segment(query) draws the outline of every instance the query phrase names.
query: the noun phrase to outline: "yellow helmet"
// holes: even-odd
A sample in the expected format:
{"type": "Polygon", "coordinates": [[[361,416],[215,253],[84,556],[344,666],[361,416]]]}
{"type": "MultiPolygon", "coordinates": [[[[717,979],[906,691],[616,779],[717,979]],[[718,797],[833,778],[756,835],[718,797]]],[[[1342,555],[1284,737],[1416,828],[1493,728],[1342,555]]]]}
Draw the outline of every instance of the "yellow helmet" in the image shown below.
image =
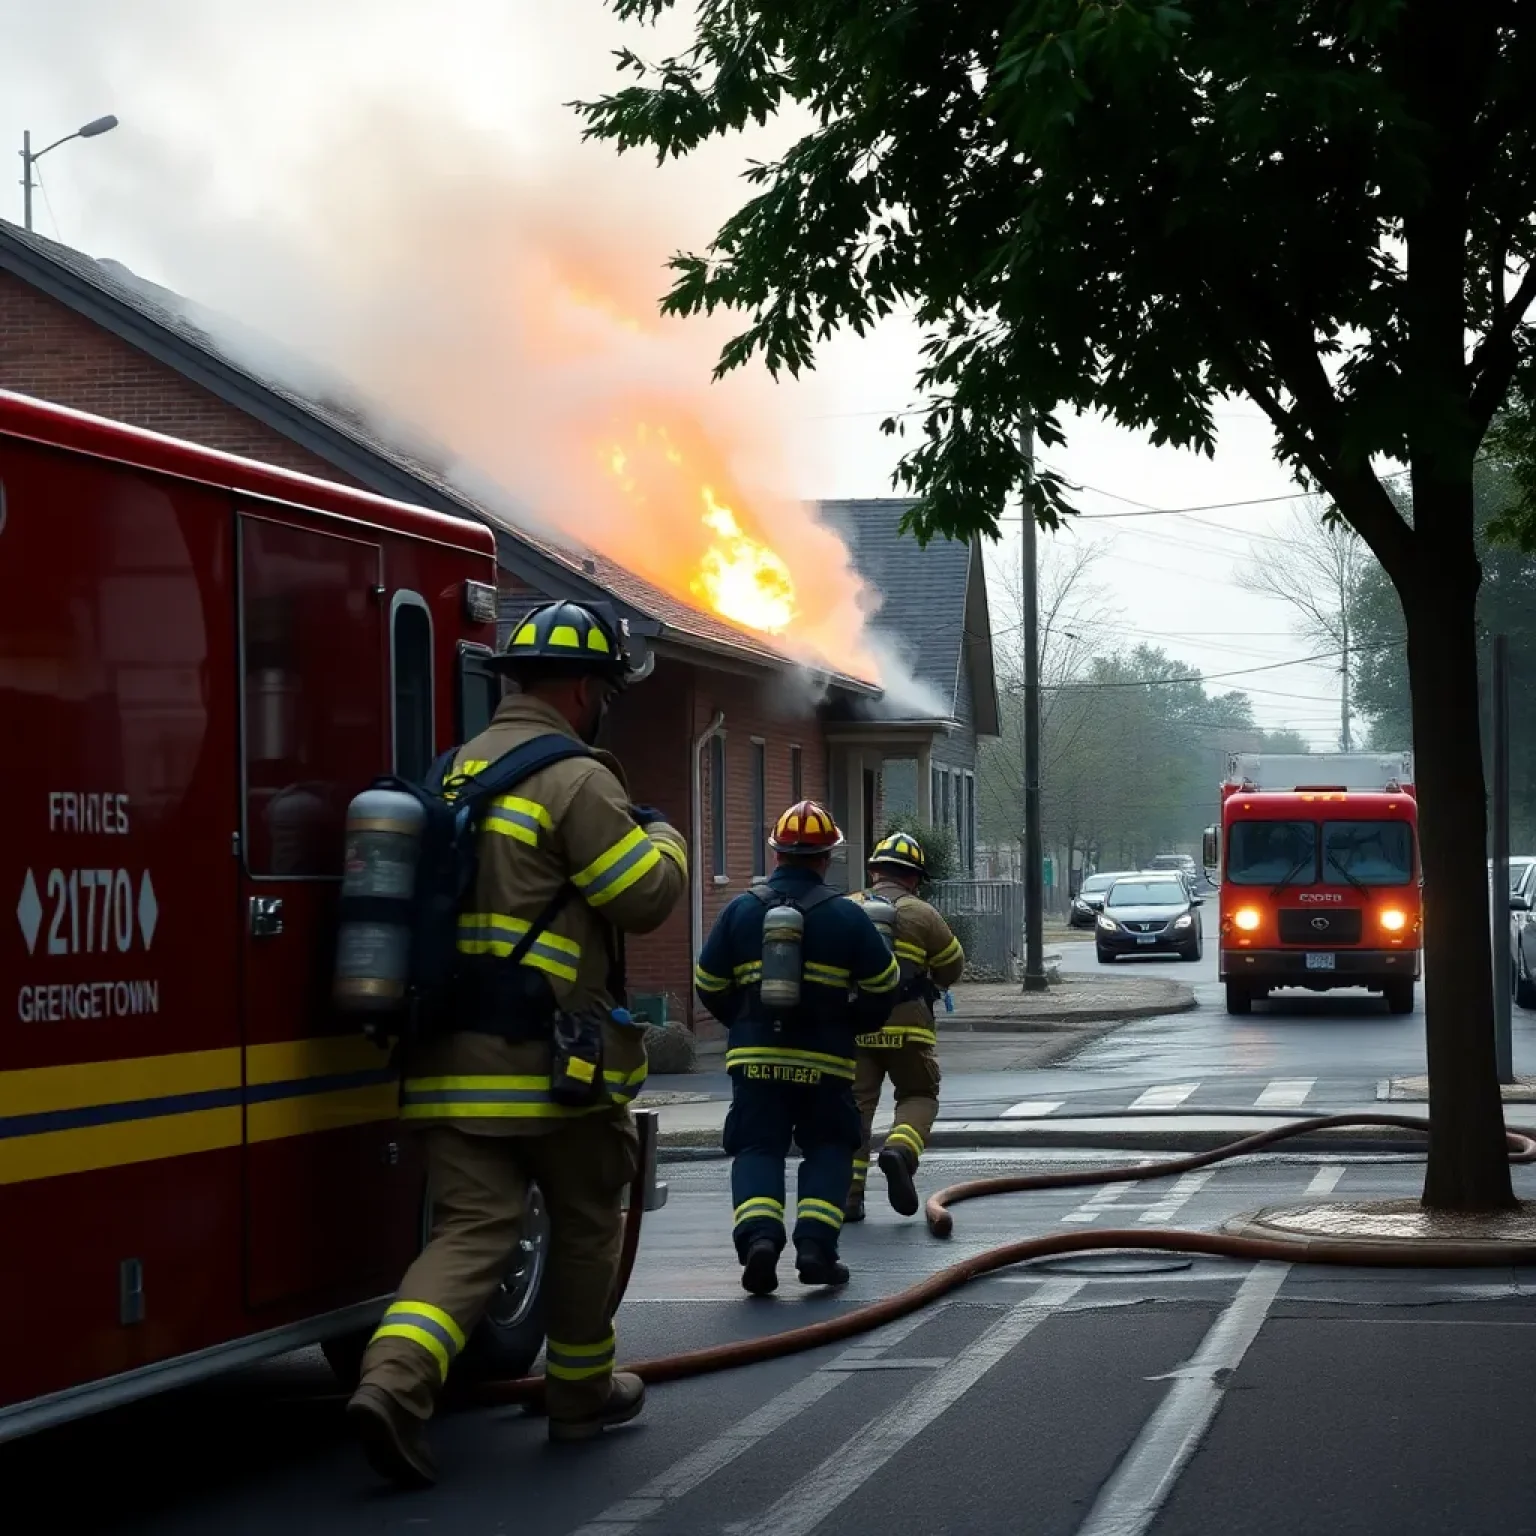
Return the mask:
{"type": "Polygon", "coordinates": [[[879,842],[867,859],[868,867],[888,866],[926,875],[926,861],[924,851],[920,843],[908,833],[896,832],[879,842]]]}

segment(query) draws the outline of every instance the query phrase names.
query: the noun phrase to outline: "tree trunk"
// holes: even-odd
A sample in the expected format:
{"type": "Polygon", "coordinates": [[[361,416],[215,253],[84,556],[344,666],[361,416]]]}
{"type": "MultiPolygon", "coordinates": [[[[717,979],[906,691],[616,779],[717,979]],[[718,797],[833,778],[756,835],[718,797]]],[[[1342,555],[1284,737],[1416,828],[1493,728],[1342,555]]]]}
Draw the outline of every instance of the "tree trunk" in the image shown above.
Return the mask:
{"type": "Polygon", "coordinates": [[[1424,888],[1425,994],[1430,1133],[1423,1203],[1430,1208],[1460,1211],[1498,1210],[1514,1205],[1495,1062],[1491,960],[1486,871],[1487,815],[1478,700],[1475,613],[1479,575],[1467,517],[1465,539],[1443,536],[1462,521],[1455,507],[1442,520],[1416,502],[1415,558],[1402,599],[1406,619],[1424,888]]]}

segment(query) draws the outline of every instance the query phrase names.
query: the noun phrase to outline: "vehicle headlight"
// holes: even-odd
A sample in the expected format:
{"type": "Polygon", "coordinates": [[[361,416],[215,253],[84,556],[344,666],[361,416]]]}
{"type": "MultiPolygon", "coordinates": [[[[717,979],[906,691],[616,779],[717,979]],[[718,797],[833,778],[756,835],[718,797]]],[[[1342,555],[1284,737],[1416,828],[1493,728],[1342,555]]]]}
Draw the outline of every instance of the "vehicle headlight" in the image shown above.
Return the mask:
{"type": "Polygon", "coordinates": [[[1252,932],[1260,926],[1262,916],[1258,910],[1250,907],[1244,907],[1234,912],[1232,921],[1238,929],[1248,932],[1252,932]]]}
{"type": "Polygon", "coordinates": [[[1407,914],[1401,910],[1394,908],[1387,908],[1380,912],[1379,919],[1383,928],[1395,932],[1400,931],[1407,926],[1407,914]]]}
{"type": "Polygon", "coordinates": [[[1175,929],[1184,929],[1192,926],[1194,920],[1192,914],[1186,913],[1177,918],[1173,925],[1175,929]]]}
{"type": "Polygon", "coordinates": [[[1112,918],[1105,914],[1101,914],[1098,919],[1097,927],[1111,931],[1116,929],[1118,925],[1112,918]]]}

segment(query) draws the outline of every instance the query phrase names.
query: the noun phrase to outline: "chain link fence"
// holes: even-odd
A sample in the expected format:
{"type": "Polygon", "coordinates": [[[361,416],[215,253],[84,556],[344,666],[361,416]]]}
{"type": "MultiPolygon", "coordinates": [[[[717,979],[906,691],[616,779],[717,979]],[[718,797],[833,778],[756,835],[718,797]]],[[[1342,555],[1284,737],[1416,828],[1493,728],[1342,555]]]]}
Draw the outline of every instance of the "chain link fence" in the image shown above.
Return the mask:
{"type": "Polygon", "coordinates": [[[1001,880],[951,880],[931,883],[924,895],[948,922],[966,952],[964,979],[974,981],[1005,981],[1014,979],[1021,965],[1024,919],[1024,889],[1021,882],[1001,880]]]}

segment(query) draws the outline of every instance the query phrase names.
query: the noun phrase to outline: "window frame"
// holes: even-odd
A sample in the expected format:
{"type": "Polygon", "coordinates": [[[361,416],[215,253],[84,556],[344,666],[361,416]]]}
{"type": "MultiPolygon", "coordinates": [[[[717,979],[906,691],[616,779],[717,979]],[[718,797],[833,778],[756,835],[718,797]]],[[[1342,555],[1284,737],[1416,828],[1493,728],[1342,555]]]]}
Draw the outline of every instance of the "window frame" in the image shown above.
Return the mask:
{"type": "Polygon", "coordinates": [[[750,736],[752,816],[754,831],[754,844],[752,858],[752,874],[755,879],[766,878],[768,872],[767,839],[769,828],[767,821],[767,743],[763,737],[750,736]]]}
{"type": "Polygon", "coordinates": [[[400,759],[400,681],[398,620],[401,613],[408,609],[420,611],[425,617],[427,629],[425,662],[427,745],[426,760],[422,770],[424,776],[437,755],[435,658],[436,654],[436,632],[430,607],[421,594],[409,589],[399,589],[391,597],[388,619],[390,754],[393,773],[398,777],[409,778],[403,771],[400,759]]]}
{"type": "MultiPolygon", "coordinates": [[[[318,510],[302,509],[302,515],[284,516],[285,507],[257,499],[242,498],[236,507],[231,569],[234,580],[237,698],[236,702],[239,865],[242,877],[253,884],[340,884],[345,873],[339,866],[333,873],[311,873],[259,871],[252,867],[250,742],[251,724],[248,713],[249,672],[247,568],[247,528],[252,525],[268,525],[290,532],[327,538],[372,552],[375,567],[373,587],[376,599],[384,590],[384,552],[382,544],[368,534],[375,532],[318,510]]],[[[392,728],[379,745],[393,754],[392,728]]],[[[375,669],[381,661],[378,639],[374,651],[375,669]]],[[[375,618],[380,615],[375,601],[375,618]]]]}
{"type": "Polygon", "coordinates": [[[725,731],[717,731],[711,736],[709,745],[710,769],[710,854],[712,879],[722,883],[728,880],[728,846],[726,808],[726,783],[727,765],[725,731]]]}

